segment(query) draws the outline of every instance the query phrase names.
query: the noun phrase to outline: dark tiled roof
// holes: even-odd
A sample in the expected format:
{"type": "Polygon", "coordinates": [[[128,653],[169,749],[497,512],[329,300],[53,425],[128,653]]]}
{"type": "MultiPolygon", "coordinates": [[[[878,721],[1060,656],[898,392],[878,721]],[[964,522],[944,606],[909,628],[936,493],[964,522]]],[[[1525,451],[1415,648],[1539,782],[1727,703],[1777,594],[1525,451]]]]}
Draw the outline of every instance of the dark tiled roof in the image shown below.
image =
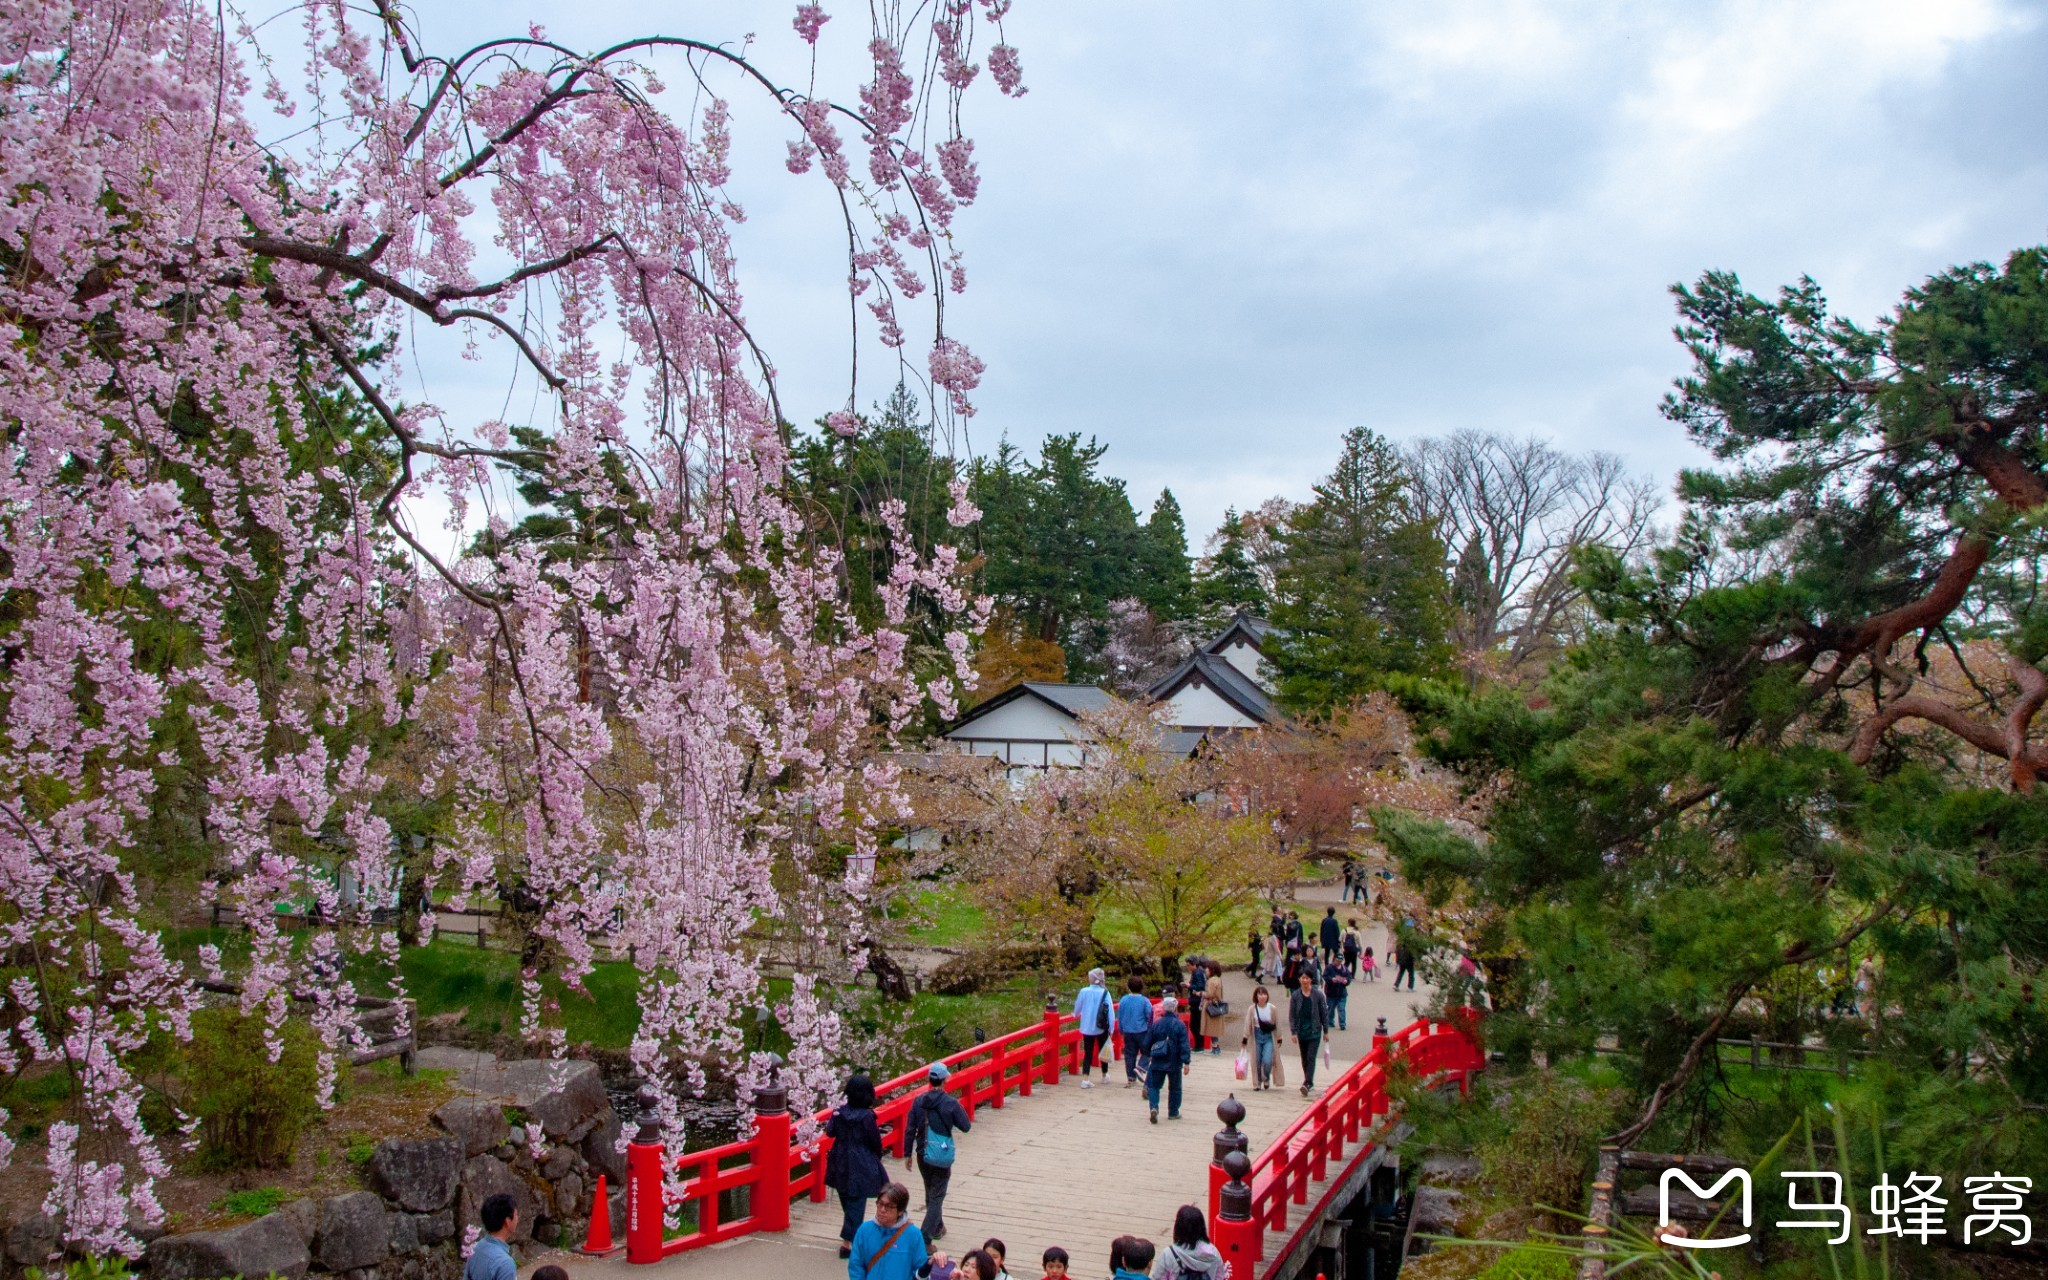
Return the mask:
{"type": "Polygon", "coordinates": [[[1241,634],[1255,646],[1262,649],[1265,639],[1275,631],[1273,624],[1266,619],[1239,611],[1223,631],[1202,646],[1202,651],[1211,654],[1218,654],[1230,644],[1235,637],[1241,634]]]}
{"type": "Polygon", "coordinates": [[[1113,696],[1098,686],[1042,682],[1025,682],[1023,687],[1045,700],[1072,714],[1103,709],[1110,705],[1113,696]]]}
{"type": "Polygon", "coordinates": [[[1203,651],[1197,651],[1147,691],[1149,699],[1162,701],[1171,697],[1182,687],[1199,676],[1228,702],[1248,717],[1262,724],[1277,724],[1282,718],[1269,695],[1228,661],[1203,651]]]}
{"type": "Polygon", "coordinates": [[[1023,697],[1034,697],[1074,719],[1082,712],[1100,709],[1108,706],[1112,695],[1096,686],[1029,681],[1014,685],[978,704],[947,726],[943,732],[949,735],[984,716],[1023,697]]]}

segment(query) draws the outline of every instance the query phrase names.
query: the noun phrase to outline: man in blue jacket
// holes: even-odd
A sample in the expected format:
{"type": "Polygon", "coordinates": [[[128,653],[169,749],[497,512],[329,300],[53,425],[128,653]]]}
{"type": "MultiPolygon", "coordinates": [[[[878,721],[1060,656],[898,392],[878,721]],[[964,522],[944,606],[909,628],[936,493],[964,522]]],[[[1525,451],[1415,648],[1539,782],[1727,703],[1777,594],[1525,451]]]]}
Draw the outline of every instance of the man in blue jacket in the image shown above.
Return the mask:
{"type": "Polygon", "coordinates": [[[1117,1027],[1123,1038],[1123,1053],[1127,1074],[1127,1088],[1136,1086],[1139,1081],[1139,1065],[1145,1050],[1145,1037],[1152,1025],[1153,1015],[1151,1001],[1144,995],[1142,981],[1136,977],[1127,979],[1127,992],[1116,1004],[1117,1027]]]}
{"type": "Polygon", "coordinates": [[[1179,1119],[1183,1087],[1182,1072],[1192,1061],[1193,1047],[1188,1029],[1177,1014],[1177,998],[1168,995],[1162,1001],[1160,1014],[1153,1022],[1147,1034],[1147,1056],[1149,1063],[1146,1085],[1151,1123],[1158,1123],[1161,1086],[1167,1086],[1169,1119],[1179,1119]]]}

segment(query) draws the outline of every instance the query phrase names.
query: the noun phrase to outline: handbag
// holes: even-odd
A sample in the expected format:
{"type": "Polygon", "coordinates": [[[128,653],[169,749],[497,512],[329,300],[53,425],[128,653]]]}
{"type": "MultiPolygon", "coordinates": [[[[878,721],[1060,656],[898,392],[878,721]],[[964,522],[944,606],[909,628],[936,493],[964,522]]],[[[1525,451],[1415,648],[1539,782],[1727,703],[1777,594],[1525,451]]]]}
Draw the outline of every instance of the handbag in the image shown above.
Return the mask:
{"type": "Polygon", "coordinates": [[[1212,999],[1205,1004],[1204,1009],[1205,1015],[1210,1018],[1223,1018],[1229,1016],[1231,1007],[1227,1000],[1219,999],[1212,999]]]}
{"type": "Polygon", "coordinates": [[[1247,1053],[1241,1050],[1235,1059],[1234,1068],[1236,1079],[1242,1081],[1248,1078],[1249,1070],[1249,1061],[1247,1053]]]}

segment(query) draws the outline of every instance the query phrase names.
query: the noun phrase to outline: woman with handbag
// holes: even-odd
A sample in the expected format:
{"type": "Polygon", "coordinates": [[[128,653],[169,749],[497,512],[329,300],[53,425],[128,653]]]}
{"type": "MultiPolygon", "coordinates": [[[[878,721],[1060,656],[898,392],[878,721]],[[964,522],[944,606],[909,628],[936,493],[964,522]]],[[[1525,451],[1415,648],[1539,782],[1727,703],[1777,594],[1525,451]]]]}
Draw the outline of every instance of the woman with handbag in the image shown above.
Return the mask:
{"type": "Polygon", "coordinates": [[[1265,986],[1261,985],[1255,989],[1245,1022],[1242,1042],[1252,1058],[1254,1090],[1267,1090],[1273,1085],[1277,1064],[1276,1046],[1280,1038],[1277,1011],[1265,986]]]}
{"type": "Polygon", "coordinates": [[[943,1087],[951,1072],[943,1063],[933,1063],[928,1071],[928,1087],[910,1106],[903,1150],[906,1166],[914,1162],[922,1179],[926,1198],[922,1229],[925,1239],[932,1243],[944,1236],[943,1205],[956,1155],[953,1133],[971,1130],[971,1122],[963,1106],[943,1087]]]}

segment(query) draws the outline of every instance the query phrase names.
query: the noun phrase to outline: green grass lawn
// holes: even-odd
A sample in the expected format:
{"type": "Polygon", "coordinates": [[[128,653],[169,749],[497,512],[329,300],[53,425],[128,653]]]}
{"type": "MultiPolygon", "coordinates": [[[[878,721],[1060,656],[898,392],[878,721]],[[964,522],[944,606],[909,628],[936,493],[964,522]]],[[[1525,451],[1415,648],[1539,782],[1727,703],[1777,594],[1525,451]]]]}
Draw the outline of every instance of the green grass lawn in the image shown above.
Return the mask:
{"type": "MultiPolygon", "coordinates": [[[[517,957],[510,952],[481,949],[469,943],[440,937],[424,947],[404,949],[399,960],[408,993],[417,1001],[421,1018],[463,1009],[463,1026],[484,1034],[517,1034],[520,1015],[517,957]]],[[[545,997],[560,1002],[561,1022],[571,1041],[620,1050],[628,1046],[639,1022],[637,971],[627,962],[599,963],[585,981],[586,993],[571,992],[557,979],[543,979],[545,997]]]]}
{"type": "Polygon", "coordinates": [[[922,946],[959,946],[967,944],[986,928],[985,912],[972,901],[963,887],[955,885],[925,891],[912,897],[899,913],[906,925],[905,935],[912,943],[922,946]]]}

